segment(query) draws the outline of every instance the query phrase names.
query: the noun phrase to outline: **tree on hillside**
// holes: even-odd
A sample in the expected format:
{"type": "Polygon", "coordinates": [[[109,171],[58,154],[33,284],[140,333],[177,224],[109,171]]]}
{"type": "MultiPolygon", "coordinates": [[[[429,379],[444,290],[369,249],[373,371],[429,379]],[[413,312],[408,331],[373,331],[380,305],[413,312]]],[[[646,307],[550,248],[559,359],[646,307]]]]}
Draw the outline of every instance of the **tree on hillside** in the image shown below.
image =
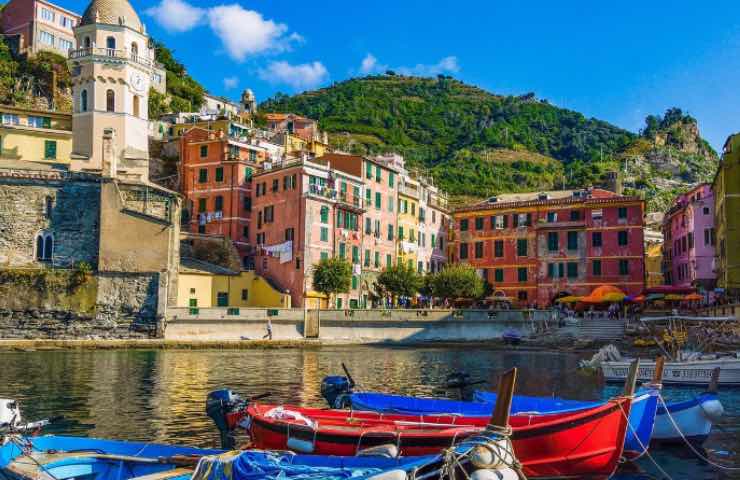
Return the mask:
{"type": "Polygon", "coordinates": [[[352,265],[344,259],[336,258],[322,259],[318,264],[313,267],[313,273],[312,277],[314,290],[315,290],[328,296],[330,306],[332,303],[333,295],[340,293],[345,293],[349,292],[351,286],[352,272],[352,265]]]}
{"type": "Polygon", "coordinates": [[[462,264],[450,265],[433,275],[430,281],[430,287],[434,297],[450,300],[464,299],[471,300],[479,298],[483,296],[485,292],[485,286],[483,281],[472,266],[462,264]]]}
{"type": "Polygon", "coordinates": [[[205,91],[204,87],[189,75],[184,65],[175,58],[173,52],[163,44],[155,41],[155,51],[156,61],[163,65],[167,73],[167,93],[170,97],[169,112],[175,113],[199,110],[203,103],[204,99],[205,91]]]}
{"type": "Polygon", "coordinates": [[[422,278],[413,267],[403,263],[399,263],[398,265],[392,266],[383,271],[378,277],[376,282],[384,292],[392,296],[394,306],[398,297],[412,297],[416,295],[423,286],[423,282],[422,278]]]}

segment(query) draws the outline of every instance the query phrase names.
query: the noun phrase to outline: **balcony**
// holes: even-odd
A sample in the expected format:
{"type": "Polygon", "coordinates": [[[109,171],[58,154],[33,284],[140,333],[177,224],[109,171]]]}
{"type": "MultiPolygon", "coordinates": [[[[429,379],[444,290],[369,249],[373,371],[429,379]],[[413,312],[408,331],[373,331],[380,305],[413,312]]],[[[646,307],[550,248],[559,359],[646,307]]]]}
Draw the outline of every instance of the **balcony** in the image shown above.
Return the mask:
{"type": "Polygon", "coordinates": [[[417,199],[419,199],[419,190],[415,187],[411,187],[407,185],[399,184],[398,189],[399,193],[417,199]]]}
{"type": "Polygon", "coordinates": [[[331,200],[337,200],[337,190],[324,186],[312,184],[313,185],[309,185],[308,194],[312,196],[315,196],[331,200]]]}
{"type": "Polygon", "coordinates": [[[363,199],[359,197],[351,197],[345,192],[337,192],[336,198],[338,202],[348,209],[357,213],[361,213],[365,211],[363,199]]]}
{"type": "Polygon", "coordinates": [[[139,54],[131,53],[127,50],[113,49],[93,47],[70,50],[69,55],[70,60],[77,60],[90,57],[95,57],[99,59],[109,59],[112,61],[131,61],[147,68],[163,68],[161,65],[139,54]]]}

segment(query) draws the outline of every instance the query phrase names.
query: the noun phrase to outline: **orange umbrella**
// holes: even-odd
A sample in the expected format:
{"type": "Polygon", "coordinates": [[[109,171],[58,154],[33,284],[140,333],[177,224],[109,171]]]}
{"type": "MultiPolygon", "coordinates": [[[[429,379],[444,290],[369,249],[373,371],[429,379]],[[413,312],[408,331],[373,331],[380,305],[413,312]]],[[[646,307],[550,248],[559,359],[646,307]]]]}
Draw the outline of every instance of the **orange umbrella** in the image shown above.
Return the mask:
{"type": "Polygon", "coordinates": [[[686,295],[683,299],[685,301],[690,301],[688,302],[695,301],[701,301],[704,299],[701,295],[694,293],[686,295]]]}
{"type": "Polygon", "coordinates": [[[581,302],[596,304],[613,302],[622,300],[627,296],[619,288],[609,285],[605,285],[597,288],[591,292],[591,294],[581,299],[581,302]]]}

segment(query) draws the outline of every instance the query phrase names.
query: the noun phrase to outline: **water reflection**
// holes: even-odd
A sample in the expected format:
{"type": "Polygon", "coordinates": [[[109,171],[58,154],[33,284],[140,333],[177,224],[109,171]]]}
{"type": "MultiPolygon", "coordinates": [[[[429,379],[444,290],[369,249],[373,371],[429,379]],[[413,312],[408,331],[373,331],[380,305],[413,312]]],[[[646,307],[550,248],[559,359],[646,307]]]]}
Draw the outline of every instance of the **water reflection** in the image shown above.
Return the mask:
{"type": "MultiPolygon", "coordinates": [[[[63,414],[67,421],[53,428],[55,433],[186,444],[207,447],[218,446],[218,437],[210,421],[204,414],[204,401],[209,390],[228,386],[247,396],[272,393],[270,401],[325,406],[320,394],[320,382],[324,376],[341,373],[341,363],[345,362],[361,388],[419,395],[435,395],[445,376],[456,371],[468,371],[473,378],[495,383],[498,374],[514,366],[520,367],[518,393],[532,395],[552,395],[585,400],[600,397],[605,389],[599,377],[577,374],[578,356],[569,354],[503,352],[471,347],[415,348],[348,346],[300,349],[241,351],[144,351],[1,352],[0,397],[20,399],[26,418],[39,418],[63,414]]],[[[740,405],[738,392],[724,391],[720,393],[728,414],[706,445],[713,458],[728,463],[740,463],[734,452],[739,451],[740,405]]],[[[709,466],[703,465],[684,449],[653,450],[655,459],[667,469],[673,478],[710,479],[724,478],[709,466]]],[[[638,472],[625,473],[619,478],[661,478],[660,472],[647,461],[641,461],[638,472]]],[[[689,390],[668,391],[669,396],[689,395],[689,390]]]]}

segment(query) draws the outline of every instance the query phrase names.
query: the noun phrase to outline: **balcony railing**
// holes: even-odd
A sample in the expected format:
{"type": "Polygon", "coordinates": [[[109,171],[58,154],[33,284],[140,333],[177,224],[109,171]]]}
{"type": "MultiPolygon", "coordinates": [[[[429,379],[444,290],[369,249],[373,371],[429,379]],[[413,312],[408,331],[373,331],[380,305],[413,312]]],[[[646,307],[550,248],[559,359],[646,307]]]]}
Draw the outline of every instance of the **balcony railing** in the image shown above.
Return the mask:
{"type": "Polygon", "coordinates": [[[73,60],[91,57],[106,57],[119,60],[128,60],[137,63],[146,67],[154,67],[161,68],[160,65],[139,54],[131,52],[125,49],[114,49],[95,47],[89,47],[69,51],[69,58],[73,60]]]}
{"type": "Polygon", "coordinates": [[[358,209],[363,209],[364,207],[363,203],[363,199],[359,197],[351,197],[345,192],[338,192],[337,199],[344,204],[352,206],[358,209]]]}
{"type": "Polygon", "coordinates": [[[412,188],[408,186],[401,184],[398,188],[399,193],[419,199],[419,190],[416,188],[412,188]]]}
{"type": "Polygon", "coordinates": [[[329,199],[334,200],[337,198],[337,190],[324,186],[323,186],[313,184],[309,186],[308,194],[318,196],[329,199]]]}

